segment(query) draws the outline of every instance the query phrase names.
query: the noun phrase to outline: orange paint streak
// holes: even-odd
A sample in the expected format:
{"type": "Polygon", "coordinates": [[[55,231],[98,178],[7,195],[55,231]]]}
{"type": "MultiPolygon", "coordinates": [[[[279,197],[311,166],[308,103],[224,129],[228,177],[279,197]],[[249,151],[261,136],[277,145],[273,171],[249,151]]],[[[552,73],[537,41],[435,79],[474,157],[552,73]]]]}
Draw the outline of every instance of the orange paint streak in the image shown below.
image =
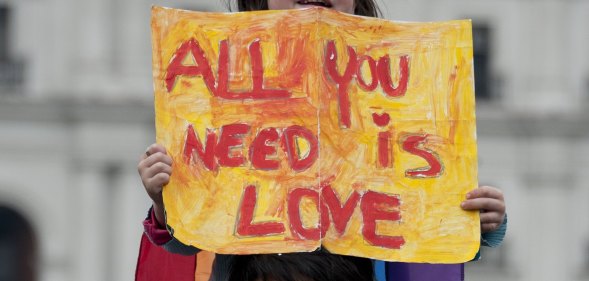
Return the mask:
{"type": "Polygon", "coordinates": [[[350,16],[325,9],[296,10],[225,14],[191,12],[154,7],[152,20],[153,56],[157,142],[165,146],[174,161],[172,176],[164,191],[167,221],[178,240],[202,249],[227,254],[238,254],[312,251],[321,245],[333,253],[407,262],[455,263],[469,260],[479,246],[478,217],[457,207],[467,191],[476,187],[476,151],[472,88],[472,52],[469,21],[455,21],[440,23],[404,23],[350,16]],[[209,146],[219,147],[206,167],[202,161],[183,162],[189,124],[200,138],[200,146],[192,139],[192,158],[206,158],[206,129],[214,130],[218,139],[209,146]],[[182,44],[191,40],[198,43],[197,58],[175,61],[178,75],[166,75],[175,53],[182,44]],[[445,171],[438,178],[409,178],[404,172],[427,166],[434,167],[436,158],[445,171]],[[405,135],[398,132],[427,137],[404,150],[400,139],[405,135]],[[331,62],[331,74],[326,67],[327,42],[333,42],[332,53],[339,57],[331,62]],[[291,134],[285,151],[282,145],[286,128],[299,128],[299,135],[291,134]],[[299,197],[296,205],[289,205],[289,194],[299,188],[299,197]],[[310,155],[316,160],[296,168],[296,162],[310,155]],[[256,137],[267,128],[275,128],[275,133],[265,133],[256,141],[256,137]],[[288,91],[289,95],[266,95],[281,90],[288,91]],[[247,199],[249,205],[240,205],[245,194],[247,199]],[[333,211],[339,212],[333,217],[324,217],[333,211]],[[305,140],[312,135],[318,140],[305,140]],[[246,207],[239,216],[240,207],[246,207]]]}
{"type": "Polygon", "coordinates": [[[455,144],[455,140],[457,121],[459,117],[459,113],[458,95],[458,91],[456,83],[457,75],[456,71],[458,67],[457,65],[453,70],[450,76],[448,81],[451,92],[450,94],[452,98],[448,100],[450,104],[448,106],[450,110],[451,116],[453,117],[450,121],[449,138],[450,144],[455,144]]]}

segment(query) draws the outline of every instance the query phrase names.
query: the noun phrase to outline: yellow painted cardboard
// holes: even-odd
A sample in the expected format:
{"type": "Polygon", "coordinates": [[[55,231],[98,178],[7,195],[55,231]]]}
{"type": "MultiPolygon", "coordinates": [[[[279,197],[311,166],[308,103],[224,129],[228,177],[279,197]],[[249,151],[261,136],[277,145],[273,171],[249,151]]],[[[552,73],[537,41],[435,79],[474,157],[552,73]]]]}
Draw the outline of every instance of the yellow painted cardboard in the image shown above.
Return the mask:
{"type": "Polygon", "coordinates": [[[477,162],[471,25],[470,21],[453,21],[434,23],[408,23],[353,16],[321,8],[240,13],[204,13],[154,7],[152,11],[153,57],[157,142],[165,146],[174,163],[170,183],[163,189],[167,225],[179,241],[201,249],[226,254],[281,253],[313,250],[322,246],[334,253],[403,262],[455,263],[471,260],[479,249],[480,229],[478,213],[461,211],[460,204],[467,192],[477,187],[477,162]]]}

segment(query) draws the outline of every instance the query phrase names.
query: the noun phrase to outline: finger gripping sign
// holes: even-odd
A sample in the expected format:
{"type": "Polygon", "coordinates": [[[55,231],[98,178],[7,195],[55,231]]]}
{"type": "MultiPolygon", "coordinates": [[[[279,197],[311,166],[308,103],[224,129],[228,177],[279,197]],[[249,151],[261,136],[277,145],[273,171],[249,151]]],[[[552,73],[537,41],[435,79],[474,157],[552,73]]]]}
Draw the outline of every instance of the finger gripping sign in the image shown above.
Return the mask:
{"type": "Polygon", "coordinates": [[[470,260],[478,250],[480,233],[478,213],[461,211],[460,204],[466,193],[477,186],[476,140],[473,85],[471,24],[468,20],[433,23],[410,23],[352,16],[321,8],[224,14],[194,12],[155,7],[152,11],[153,59],[157,142],[165,146],[173,161],[173,172],[163,194],[168,228],[180,242],[205,250],[226,254],[281,253],[314,250],[323,246],[332,253],[406,262],[454,263],[470,260]]]}

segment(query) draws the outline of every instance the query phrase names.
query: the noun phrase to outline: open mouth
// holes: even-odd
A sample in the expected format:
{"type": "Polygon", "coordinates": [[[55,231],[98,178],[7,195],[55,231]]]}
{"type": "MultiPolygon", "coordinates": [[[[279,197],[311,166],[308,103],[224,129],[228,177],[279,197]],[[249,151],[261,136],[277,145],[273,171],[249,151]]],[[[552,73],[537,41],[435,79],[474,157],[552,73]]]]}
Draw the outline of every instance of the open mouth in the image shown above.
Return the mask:
{"type": "Polygon", "coordinates": [[[330,2],[326,0],[301,0],[297,1],[297,4],[302,5],[318,6],[320,7],[331,8],[332,6],[330,2]]]}

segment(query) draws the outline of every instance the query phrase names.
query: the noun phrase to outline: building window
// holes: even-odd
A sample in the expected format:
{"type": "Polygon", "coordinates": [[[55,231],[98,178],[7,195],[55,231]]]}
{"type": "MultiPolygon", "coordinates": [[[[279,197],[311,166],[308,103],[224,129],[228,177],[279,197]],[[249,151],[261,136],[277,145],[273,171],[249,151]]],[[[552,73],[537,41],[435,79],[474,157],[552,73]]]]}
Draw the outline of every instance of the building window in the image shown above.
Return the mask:
{"type": "Polygon", "coordinates": [[[491,100],[494,96],[494,92],[493,90],[495,86],[491,72],[490,61],[491,63],[491,29],[488,24],[480,23],[473,23],[473,44],[474,64],[475,86],[475,95],[478,100],[491,100]]]}
{"type": "Polygon", "coordinates": [[[14,58],[11,53],[11,37],[10,39],[13,19],[11,16],[11,11],[9,6],[4,5],[0,5],[0,94],[8,95],[21,92],[24,82],[24,65],[23,61],[14,58]]]}
{"type": "Polygon", "coordinates": [[[9,54],[9,21],[10,13],[9,15],[10,10],[5,6],[0,6],[0,62],[6,61],[9,57],[8,52],[9,54]]]}
{"type": "Polygon", "coordinates": [[[32,281],[36,280],[36,243],[33,230],[31,226],[25,218],[17,212],[10,208],[0,206],[0,242],[0,281],[13,280],[32,281]]]}

